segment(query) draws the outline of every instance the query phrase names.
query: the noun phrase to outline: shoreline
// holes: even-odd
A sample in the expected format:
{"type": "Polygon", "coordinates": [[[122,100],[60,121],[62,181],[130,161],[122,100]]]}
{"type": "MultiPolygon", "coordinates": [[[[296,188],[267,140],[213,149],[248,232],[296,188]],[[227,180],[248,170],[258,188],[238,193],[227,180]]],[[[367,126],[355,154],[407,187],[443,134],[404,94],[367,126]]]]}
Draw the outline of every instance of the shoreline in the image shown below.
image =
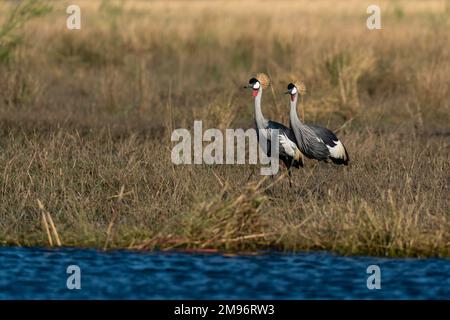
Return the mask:
{"type": "Polygon", "coordinates": [[[420,254],[404,255],[372,255],[364,251],[345,254],[343,251],[317,250],[312,249],[282,250],[275,248],[269,248],[253,251],[229,251],[211,248],[207,249],[200,249],[188,248],[174,249],[156,248],[149,250],[145,250],[127,247],[114,247],[106,249],[106,250],[99,247],[81,246],[67,246],[53,247],[38,245],[40,244],[26,246],[16,245],[8,245],[2,244],[0,249],[7,249],[11,248],[32,250],[36,249],[53,251],[64,250],[62,251],[71,250],[77,251],[80,250],[91,250],[100,253],[128,252],[132,253],[167,254],[178,253],[190,255],[218,255],[226,257],[239,257],[262,256],[275,254],[278,255],[294,255],[323,254],[341,257],[356,257],[377,258],[390,260],[401,259],[413,259],[417,260],[432,259],[450,259],[450,253],[446,253],[435,255],[420,254]]]}

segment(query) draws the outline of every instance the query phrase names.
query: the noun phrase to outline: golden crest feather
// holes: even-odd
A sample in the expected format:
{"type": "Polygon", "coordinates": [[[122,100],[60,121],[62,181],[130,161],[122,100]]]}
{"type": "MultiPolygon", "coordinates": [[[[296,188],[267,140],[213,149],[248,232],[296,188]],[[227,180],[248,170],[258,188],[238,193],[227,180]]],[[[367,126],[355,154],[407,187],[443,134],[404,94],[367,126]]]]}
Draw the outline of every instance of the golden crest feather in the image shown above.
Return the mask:
{"type": "Polygon", "coordinates": [[[294,80],[293,83],[296,86],[299,93],[302,96],[306,95],[307,89],[306,91],[306,87],[303,81],[299,80],[294,80]]]}
{"type": "Polygon", "coordinates": [[[261,85],[264,89],[268,87],[270,84],[270,79],[267,74],[263,73],[258,73],[255,78],[259,81],[261,85]]]}

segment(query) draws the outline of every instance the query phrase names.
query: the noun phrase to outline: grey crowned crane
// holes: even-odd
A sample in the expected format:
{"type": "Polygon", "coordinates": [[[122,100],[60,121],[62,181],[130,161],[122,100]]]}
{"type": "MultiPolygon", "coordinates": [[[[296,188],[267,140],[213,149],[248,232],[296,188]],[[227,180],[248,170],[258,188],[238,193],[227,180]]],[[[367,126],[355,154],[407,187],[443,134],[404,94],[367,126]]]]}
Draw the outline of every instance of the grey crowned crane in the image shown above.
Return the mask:
{"type": "Polygon", "coordinates": [[[301,84],[300,82],[288,83],[286,94],[290,94],[290,124],[295,136],[297,144],[300,150],[306,157],[322,161],[326,161],[330,160],[334,163],[348,165],[349,157],[346,148],[331,130],[320,126],[304,123],[298,117],[296,108],[299,91],[301,84]]]}
{"type": "Polygon", "coordinates": [[[270,83],[269,77],[265,73],[260,73],[255,77],[250,79],[246,88],[251,88],[254,99],[256,130],[258,134],[258,141],[260,132],[262,136],[266,139],[268,147],[263,150],[267,150],[267,154],[270,158],[270,137],[272,136],[271,129],[278,129],[279,153],[279,159],[283,162],[287,169],[289,174],[289,183],[291,187],[291,167],[299,168],[303,166],[302,156],[300,151],[295,142],[295,137],[293,131],[289,128],[280,123],[265,119],[261,110],[261,102],[263,89],[266,89],[270,83]]]}

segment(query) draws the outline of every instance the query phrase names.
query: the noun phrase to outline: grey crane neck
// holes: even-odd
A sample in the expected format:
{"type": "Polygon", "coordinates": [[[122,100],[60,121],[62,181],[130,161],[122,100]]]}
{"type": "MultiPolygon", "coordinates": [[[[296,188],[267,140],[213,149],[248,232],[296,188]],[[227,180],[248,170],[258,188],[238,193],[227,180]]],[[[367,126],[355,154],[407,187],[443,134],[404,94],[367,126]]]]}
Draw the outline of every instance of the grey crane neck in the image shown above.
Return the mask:
{"type": "Polygon", "coordinates": [[[298,126],[303,127],[304,124],[303,123],[299,118],[297,112],[297,106],[298,94],[296,94],[294,100],[290,100],[290,115],[291,123],[298,126]]]}
{"type": "Polygon", "coordinates": [[[263,89],[261,88],[260,87],[258,94],[255,98],[255,117],[256,123],[258,128],[262,128],[267,127],[268,123],[268,122],[264,117],[262,113],[261,107],[262,93],[263,89]]]}

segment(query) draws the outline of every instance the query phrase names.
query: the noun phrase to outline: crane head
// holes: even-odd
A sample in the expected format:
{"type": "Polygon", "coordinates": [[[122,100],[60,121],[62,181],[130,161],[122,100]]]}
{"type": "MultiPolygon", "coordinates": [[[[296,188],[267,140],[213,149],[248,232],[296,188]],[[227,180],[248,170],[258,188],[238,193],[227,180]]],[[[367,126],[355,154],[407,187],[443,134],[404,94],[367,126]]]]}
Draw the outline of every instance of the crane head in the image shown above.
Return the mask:
{"type": "Polygon", "coordinates": [[[287,87],[287,92],[286,90],[285,94],[290,94],[291,97],[291,101],[294,101],[296,96],[298,92],[298,90],[294,83],[289,83],[287,87]]]}
{"type": "Polygon", "coordinates": [[[256,97],[258,94],[261,87],[261,85],[259,81],[255,78],[251,78],[249,81],[247,86],[244,87],[246,88],[250,88],[252,89],[252,93],[253,97],[256,97]]]}

